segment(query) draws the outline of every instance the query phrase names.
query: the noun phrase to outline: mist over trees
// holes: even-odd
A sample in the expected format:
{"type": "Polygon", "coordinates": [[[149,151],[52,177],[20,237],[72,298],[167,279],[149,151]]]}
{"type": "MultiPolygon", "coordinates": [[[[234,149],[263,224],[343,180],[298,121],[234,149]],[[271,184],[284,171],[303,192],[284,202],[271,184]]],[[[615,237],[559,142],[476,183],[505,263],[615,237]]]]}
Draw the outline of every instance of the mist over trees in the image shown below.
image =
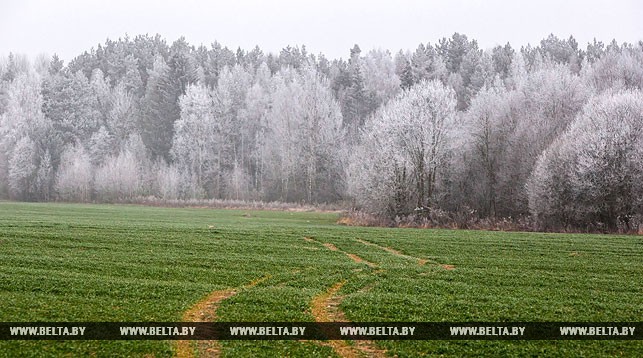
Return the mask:
{"type": "Polygon", "coordinates": [[[147,198],[162,200],[215,199],[294,202],[311,204],[336,203],[388,218],[429,215],[437,210],[448,216],[464,212],[479,218],[530,218],[537,229],[565,229],[636,230],[643,222],[643,45],[593,42],[582,49],[573,37],[564,40],[551,35],[536,46],[514,48],[509,44],[481,50],[476,41],[458,33],[433,43],[419,44],[414,51],[363,50],[357,45],[347,51],[347,59],[328,59],[322,54],[309,54],[304,46],[286,47],[277,54],[263,52],[260,48],[233,51],[217,43],[196,47],[181,38],[169,44],[158,35],[108,40],[65,64],[56,56],[29,59],[12,53],[0,58],[0,199],[31,201],[131,202],[147,198]]]}

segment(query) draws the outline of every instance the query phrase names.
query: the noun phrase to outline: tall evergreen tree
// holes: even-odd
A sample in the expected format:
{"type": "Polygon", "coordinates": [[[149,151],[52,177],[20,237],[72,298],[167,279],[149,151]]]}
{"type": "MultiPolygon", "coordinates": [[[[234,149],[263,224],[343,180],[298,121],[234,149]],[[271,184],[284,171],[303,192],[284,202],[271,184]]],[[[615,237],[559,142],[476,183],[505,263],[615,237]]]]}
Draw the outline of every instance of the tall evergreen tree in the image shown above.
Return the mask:
{"type": "Polygon", "coordinates": [[[165,88],[169,74],[169,68],[161,56],[157,56],[152,69],[149,73],[145,95],[142,100],[141,107],[142,114],[138,125],[141,136],[146,146],[154,158],[162,158],[169,161],[169,152],[173,135],[174,118],[172,108],[172,103],[169,102],[165,88]]]}

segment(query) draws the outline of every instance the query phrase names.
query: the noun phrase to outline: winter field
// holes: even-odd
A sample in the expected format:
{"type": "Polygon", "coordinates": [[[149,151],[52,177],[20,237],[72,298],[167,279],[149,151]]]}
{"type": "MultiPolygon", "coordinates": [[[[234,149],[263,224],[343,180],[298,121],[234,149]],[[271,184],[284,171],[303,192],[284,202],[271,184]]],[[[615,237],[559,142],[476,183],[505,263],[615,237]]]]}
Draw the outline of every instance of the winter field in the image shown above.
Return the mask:
{"type": "MultiPolygon", "coordinates": [[[[112,321],[117,322],[175,322],[187,320],[199,301],[219,291],[217,304],[210,307],[210,318],[217,321],[313,322],[319,320],[440,322],[490,321],[495,322],[530,321],[622,322],[640,321],[643,316],[643,236],[555,234],[347,227],[338,225],[336,213],[158,208],[134,206],[49,204],[0,202],[0,322],[112,321]]],[[[166,341],[43,341],[0,341],[0,356],[132,356],[161,357],[208,351],[230,356],[339,356],[348,352],[402,357],[429,356],[635,356],[643,350],[643,341],[375,341],[368,347],[354,342],[288,341],[238,341],[204,342],[198,347],[166,341]]]]}

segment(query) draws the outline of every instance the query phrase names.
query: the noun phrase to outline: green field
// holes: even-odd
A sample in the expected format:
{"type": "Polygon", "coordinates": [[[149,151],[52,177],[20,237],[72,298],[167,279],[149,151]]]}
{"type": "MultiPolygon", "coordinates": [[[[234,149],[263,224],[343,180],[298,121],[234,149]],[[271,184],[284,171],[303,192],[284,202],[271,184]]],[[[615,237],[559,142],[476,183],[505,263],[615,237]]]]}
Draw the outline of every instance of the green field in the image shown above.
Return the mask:
{"type": "MultiPolygon", "coordinates": [[[[643,236],[586,235],[344,227],[335,224],[337,213],[157,208],[136,206],[47,204],[0,202],[0,321],[181,321],[184,312],[213,291],[237,287],[238,294],[221,302],[217,314],[219,321],[314,321],[310,301],[344,279],[346,283],[338,293],[343,297],[339,309],[352,321],[643,321],[643,236]],[[270,277],[253,287],[243,286],[265,275],[270,277]],[[351,253],[373,264],[353,261],[346,253],[351,253]],[[333,244],[338,250],[330,250],[322,244],[333,244]]],[[[378,345],[392,356],[406,357],[427,356],[641,356],[643,341],[379,341],[378,345]]],[[[98,356],[173,356],[175,347],[169,341],[0,341],[0,356],[98,356]]],[[[312,341],[222,341],[222,356],[335,356],[332,347],[312,341]]]]}

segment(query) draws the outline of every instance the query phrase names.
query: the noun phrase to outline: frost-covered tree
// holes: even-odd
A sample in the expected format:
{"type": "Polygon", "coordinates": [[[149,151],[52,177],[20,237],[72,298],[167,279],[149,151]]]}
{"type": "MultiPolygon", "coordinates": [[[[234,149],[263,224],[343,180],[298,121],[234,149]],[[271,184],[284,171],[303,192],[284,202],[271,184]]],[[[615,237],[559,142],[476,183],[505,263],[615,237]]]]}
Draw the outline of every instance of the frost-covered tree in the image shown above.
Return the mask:
{"type": "Polygon", "coordinates": [[[643,191],[640,185],[643,179],[643,94],[639,91],[627,91],[625,92],[607,92],[590,100],[578,117],[564,134],[542,154],[528,184],[530,210],[541,228],[558,228],[566,226],[586,227],[597,226],[613,230],[622,225],[628,226],[632,217],[638,217],[639,221],[643,216],[643,191]]]}
{"type": "Polygon", "coordinates": [[[131,133],[138,133],[137,124],[137,119],[140,114],[137,109],[135,99],[125,85],[119,84],[113,89],[111,98],[112,102],[110,111],[107,115],[106,125],[109,131],[114,137],[116,147],[119,147],[131,133]]]}
{"type": "MultiPolygon", "coordinates": [[[[242,146],[243,150],[244,167],[248,177],[249,188],[247,194],[240,197],[258,199],[262,194],[264,189],[263,184],[264,175],[266,168],[266,161],[267,157],[265,151],[266,138],[269,126],[267,119],[270,106],[270,77],[263,77],[258,75],[256,79],[256,83],[249,88],[246,97],[246,102],[245,107],[240,111],[239,116],[240,122],[244,123],[242,138],[245,140],[242,146]]],[[[266,70],[267,66],[263,65],[266,70]]]]}
{"type": "Polygon", "coordinates": [[[105,160],[104,164],[96,169],[94,183],[94,187],[97,197],[104,201],[120,201],[136,197],[140,192],[142,184],[140,171],[142,168],[136,159],[136,155],[127,149],[117,155],[109,157],[105,160]]]}
{"type": "Polygon", "coordinates": [[[86,142],[96,130],[100,127],[102,115],[100,111],[96,96],[89,81],[82,72],[78,70],[75,74],[62,76],[57,75],[46,79],[43,84],[43,111],[46,117],[52,121],[57,132],[67,144],[79,141],[86,142]]]}
{"type": "Polygon", "coordinates": [[[302,106],[300,115],[301,121],[298,135],[302,141],[300,151],[304,161],[306,193],[305,200],[310,203],[336,200],[343,190],[342,165],[343,153],[341,152],[343,143],[342,118],[338,104],[333,97],[329,87],[329,83],[311,66],[305,66],[300,74],[303,93],[300,93],[298,99],[302,106]]]}
{"type": "Polygon", "coordinates": [[[589,84],[599,92],[611,89],[643,89],[643,49],[639,48],[625,48],[620,50],[613,47],[600,58],[583,70],[583,77],[589,84]]]}
{"type": "Polygon", "coordinates": [[[509,75],[512,61],[516,53],[508,42],[505,46],[497,46],[492,49],[491,57],[492,57],[493,66],[495,73],[499,75],[501,79],[505,79],[509,75]]]}
{"type": "Polygon", "coordinates": [[[166,200],[171,200],[178,199],[180,195],[181,185],[181,175],[177,165],[168,165],[163,161],[161,161],[158,166],[156,180],[157,196],[166,200]]]}
{"type": "Polygon", "coordinates": [[[0,80],[10,82],[22,74],[28,73],[31,69],[31,64],[29,60],[26,55],[10,53],[6,58],[0,58],[0,80]]]}
{"type": "Polygon", "coordinates": [[[89,148],[88,153],[91,159],[92,165],[96,167],[100,166],[104,162],[106,158],[115,153],[118,149],[118,147],[114,145],[115,143],[114,139],[103,125],[92,135],[89,141],[89,148]]]}
{"type": "Polygon", "coordinates": [[[27,134],[33,134],[33,131],[43,126],[45,121],[42,111],[43,101],[40,91],[40,87],[41,81],[38,75],[32,72],[28,72],[17,76],[7,87],[6,92],[7,107],[4,114],[0,119],[0,143],[5,151],[9,149],[14,145],[16,141],[27,134]]]}
{"type": "Polygon", "coordinates": [[[394,59],[395,65],[395,71],[400,79],[400,87],[405,90],[407,90],[412,87],[415,82],[415,76],[411,60],[411,55],[400,50],[396,55],[394,59]]]}
{"type": "Polygon", "coordinates": [[[462,62],[467,53],[471,51],[478,51],[478,46],[476,40],[469,40],[467,36],[463,34],[455,33],[449,38],[445,38],[441,39],[436,47],[436,49],[441,56],[445,59],[445,63],[449,72],[454,73],[459,71],[462,62]]]}
{"type": "Polygon", "coordinates": [[[111,110],[112,104],[113,106],[111,88],[108,79],[106,79],[103,73],[100,69],[94,69],[90,78],[90,86],[96,101],[95,108],[100,114],[100,124],[106,123],[106,118],[111,110]]]}
{"type": "Polygon", "coordinates": [[[268,114],[269,132],[264,151],[269,158],[269,164],[266,170],[265,180],[269,182],[271,194],[268,198],[286,201],[291,200],[288,193],[293,190],[291,182],[297,167],[298,140],[301,140],[297,135],[298,123],[301,118],[298,114],[300,104],[296,99],[297,94],[302,92],[299,83],[295,81],[295,71],[290,68],[286,68],[277,73],[273,79],[273,89],[271,101],[271,110],[268,114]]]}
{"type": "Polygon", "coordinates": [[[85,202],[91,199],[93,187],[93,170],[90,157],[85,150],[82,145],[70,145],[63,151],[55,182],[55,189],[60,199],[66,201],[76,201],[85,202]]]}
{"type": "Polygon", "coordinates": [[[522,87],[527,79],[528,74],[526,65],[527,66],[525,57],[522,52],[514,53],[509,70],[508,77],[504,80],[508,88],[513,89],[522,88],[522,87]]]}
{"type": "Polygon", "coordinates": [[[502,216],[516,216],[528,213],[527,197],[524,186],[536,163],[539,156],[569,125],[580,111],[592,92],[583,82],[580,78],[572,73],[566,65],[544,62],[542,67],[532,72],[527,73],[526,77],[514,79],[517,84],[516,90],[507,93],[512,121],[507,122],[514,127],[507,140],[510,149],[504,160],[506,171],[500,176],[499,185],[501,196],[502,216]]]}
{"type": "Polygon", "coordinates": [[[334,99],[327,80],[320,76],[312,66],[305,66],[300,73],[290,69],[283,70],[275,76],[272,97],[272,108],[268,115],[269,130],[265,151],[269,159],[267,165],[266,178],[269,182],[271,194],[267,197],[272,200],[319,202],[336,200],[342,189],[341,169],[342,123],[342,117],[337,103],[334,99]]]}
{"type": "Polygon", "coordinates": [[[574,172],[567,167],[575,164],[575,158],[573,152],[567,146],[564,139],[568,135],[564,135],[552,143],[541,155],[528,181],[526,186],[529,197],[529,208],[538,228],[547,230],[565,228],[576,224],[575,219],[577,205],[574,201],[576,197],[570,175],[574,172]]]}
{"type": "Polygon", "coordinates": [[[154,62],[154,66],[149,72],[145,94],[141,102],[141,115],[138,122],[139,131],[146,146],[154,158],[158,158],[169,159],[169,153],[172,143],[174,121],[179,118],[173,118],[173,106],[172,99],[174,91],[167,91],[167,83],[170,69],[162,57],[157,56],[154,62]]]}
{"type": "Polygon", "coordinates": [[[47,148],[42,155],[40,159],[38,170],[36,174],[35,187],[35,191],[39,200],[48,201],[52,198],[53,187],[54,183],[54,171],[51,157],[50,153],[47,148]]]}
{"type": "Polygon", "coordinates": [[[447,165],[446,159],[452,142],[452,135],[457,127],[454,92],[437,81],[424,81],[402,94],[379,111],[368,125],[360,147],[352,157],[349,173],[349,185],[351,193],[360,205],[370,211],[388,215],[407,214],[411,208],[438,206],[437,184],[441,172],[447,165]]]}
{"type": "Polygon", "coordinates": [[[466,191],[461,199],[484,216],[496,217],[500,204],[499,199],[502,195],[499,183],[501,177],[507,173],[506,160],[510,144],[508,138],[514,127],[511,115],[507,92],[501,84],[496,84],[496,86],[482,91],[474,99],[465,116],[466,133],[468,134],[465,147],[460,149],[467,154],[460,180],[465,183],[466,191]]]}
{"type": "Polygon", "coordinates": [[[175,123],[175,134],[171,152],[175,162],[180,170],[183,177],[183,192],[186,197],[202,197],[207,194],[216,196],[218,189],[216,180],[221,169],[219,153],[223,145],[220,126],[215,117],[212,93],[202,85],[189,85],[186,94],[180,98],[181,116],[175,123]]]}
{"type": "Polygon", "coordinates": [[[578,44],[572,35],[566,40],[562,40],[551,34],[545,39],[541,40],[539,50],[543,56],[548,58],[555,62],[561,64],[567,64],[572,72],[578,73],[582,59],[582,53],[578,48],[578,44]]]}
{"type": "Polygon", "coordinates": [[[458,108],[468,108],[472,100],[481,89],[488,87],[493,83],[495,76],[493,68],[492,56],[482,51],[476,51],[472,50],[467,53],[463,59],[460,70],[464,87],[463,91],[461,94],[461,104],[458,108]]]}
{"type": "Polygon", "coordinates": [[[9,161],[9,165],[8,180],[10,197],[20,200],[29,200],[33,199],[33,191],[35,184],[38,166],[37,161],[36,145],[29,136],[23,136],[16,144],[9,161]]]}
{"type": "Polygon", "coordinates": [[[362,71],[364,79],[364,90],[371,95],[372,99],[371,106],[372,104],[371,112],[384,103],[396,96],[400,90],[400,80],[395,71],[395,65],[391,56],[390,52],[381,50],[370,50],[363,59],[362,64],[362,71]]]}
{"type": "Polygon", "coordinates": [[[54,54],[51,58],[48,68],[48,72],[50,75],[54,75],[58,74],[62,70],[64,66],[64,62],[59,58],[57,54],[54,54]]]}
{"type": "MultiPolygon", "coordinates": [[[[6,111],[0,115],[0,195],[7,196],[7,189],[11,189],[11,196],[15,198],[34,200],[38,198],[38,187],[33,185],[24,186],[25,180],[19,180],[20,186],[15,180],[13,188],[9,188],[11,181],[9,176],[11,169],[11,163],[15,151],[19,148],[17,144],[28,137],[28,141],[22,143],[20,157],[24,157],[28,150],[33,156],[32,160],[34,165],[39,166],[40,158],[47,149],[47,145],[50,140],[48,136],[48,123],[41,110],[43,101],[40,92],[41,78],[31,70],[17,75],[12,82],[7,85],[5,93],[6,97],[6,111]]],[[[19,160],[15,160],[13,169],[15,174],[19,172],[24,173],[25,168],[19,169],[19,160]]],[[[25,161],[24,165],[28,167],[32,161],[25,161]]]]}
{"type": "MultiPolygon", "coordinates": [[[[359,209],[368,212],[389,217],[408,212],[413,204],[410,195],[412,184],[407,173],[404,159],[394,147],[388,132],[388,127],[377,125],[377,120],[372,120],[367,123],[361,139],[360,145],[353,148],[346,171],[347,183],[347,192],[353,198],[359,209]]],[[[378,118],[383,109],[377,113],[375,118],[378,118]]]]}
{"type": "Polygon", "coordinates": [[[186,94],[180,98],[181,118],[175,124],[175,135],[172,151],[173,156],[183,175],[184,195],[201,197],[205,196],[221,198],[226,197],[245,197],[250,188],[241,189],[238,185],[242,177],[249,182],[245,173],[252,148],[257,123],[250,121],[245,110],[245,100],[252,77],[239,65],[231,69],[225,67],[220,74],[216,90],[211,91],[202,85],[189,85],[186,94]],[[235,172],[235,180],[229,180],[233,172],[235,172]],[[235,189],[229,188],[235,185],[235,189]]]}
{"type": "Polygon", "coordinates": [[[118,85],[122,86],[124,89],[126,91],[138,98],[144,93],[143,88],[144,90],[143,84],[138,67],[138,60],[130,54],[125,59],[123,65],[124,69],[122,77],[116,77],[121,79],[118,81],[118,85]]]}
{"type": "Polygon", "coordinates": [[[249,143],[251,139],[247,123],[243,121],[240,115],[245,105],[245,99],[252,82],[252,76],[242,67],[238,65],[231,68],[225,67],[219,76],[216,90],[214,93],[214,111],[222,140],[220,141],[219,160],[222,170],[222,175],[232,171],[237,164],[240,168],[244,168],[246,159],[248,157],[249,143]]]}

